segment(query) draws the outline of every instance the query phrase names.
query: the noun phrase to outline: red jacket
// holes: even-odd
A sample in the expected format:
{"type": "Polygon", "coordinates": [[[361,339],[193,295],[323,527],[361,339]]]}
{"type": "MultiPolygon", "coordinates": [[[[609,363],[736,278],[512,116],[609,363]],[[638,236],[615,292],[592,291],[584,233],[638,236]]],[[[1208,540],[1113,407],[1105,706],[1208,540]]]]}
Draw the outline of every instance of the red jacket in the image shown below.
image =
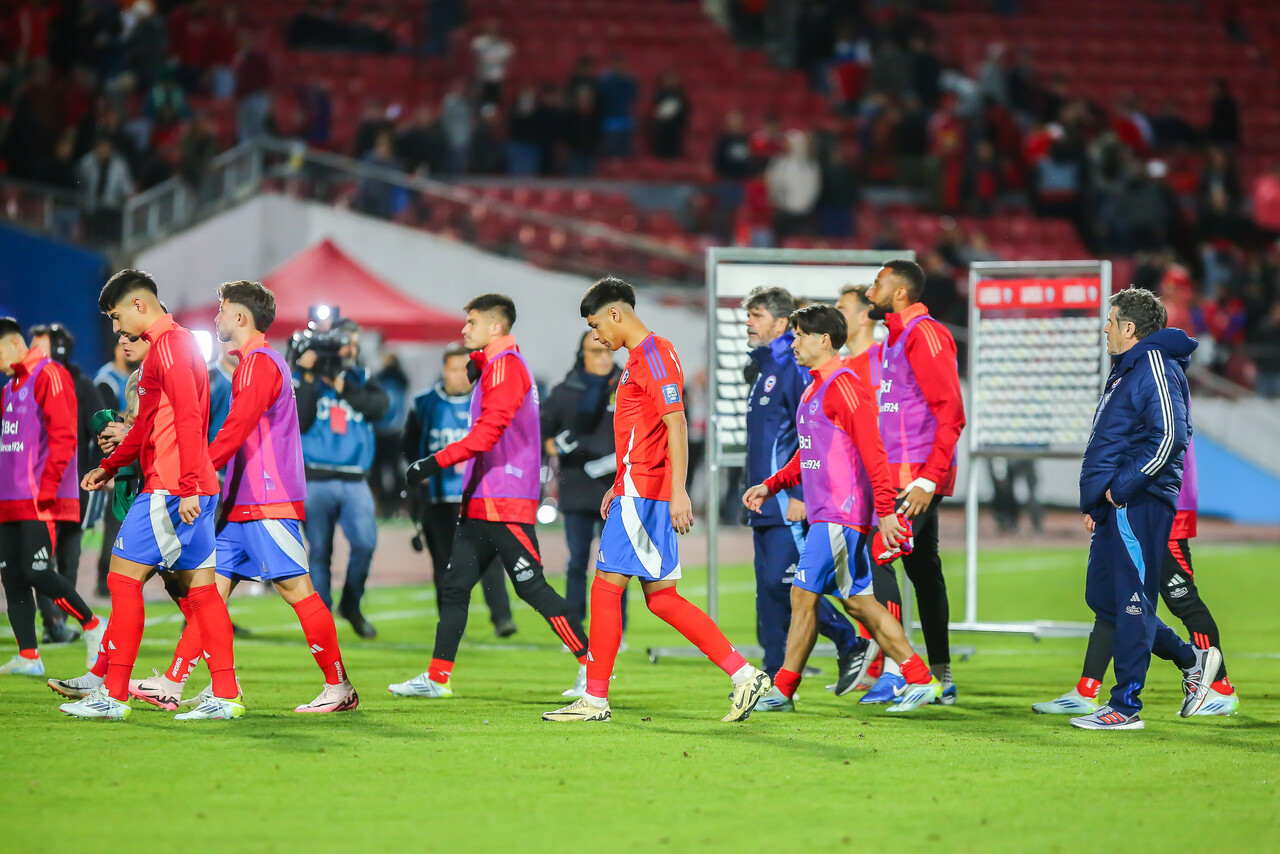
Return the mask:
{"type": "MultiPolygon", "coordinates": [[[[931,454],[925,464],[912,466],[910,478],[894,484],[899,489],[905,488],[910,481],[921,477],[937,483],[936,495],[954,495],[957,471],[952,461],[959,438],[966,422],[956,360],[956,347],[952,335],[943,324],[931,318],[920,322],[906,342],[906,354],[912,370],[929,407],[938,423],[931,454]]],[[[929,310],[923,303],[915,303],[902,312],[888,314],[885,321],[890,334],[884,343],[885,350],[895,344],[906,323],[929,310]]]]}
{"type": "MultiPolygon", "coordinates": [[[[80,521],[79,497],[57,499],[56,493],[66,470],[77,450],[77,401],[71,376],[62,365],[51,361],[36,379],[33,390],[34,398],[42,410],[47,432],[49,448],[38,492],[38,500],[52,499],[53,505],[47,513],[38,513],[35,502],[24,500],[0,501],[0,522],[44,519],[48,521],[80,521]]],[[[20,389],[35,366],[47,356],[40,350],[32,347],[22,362],[11,365],[15,370],[15,387],[20,389]]],[[[0,407],[3,407],[3,392],[0,386],[0,407]]]]}

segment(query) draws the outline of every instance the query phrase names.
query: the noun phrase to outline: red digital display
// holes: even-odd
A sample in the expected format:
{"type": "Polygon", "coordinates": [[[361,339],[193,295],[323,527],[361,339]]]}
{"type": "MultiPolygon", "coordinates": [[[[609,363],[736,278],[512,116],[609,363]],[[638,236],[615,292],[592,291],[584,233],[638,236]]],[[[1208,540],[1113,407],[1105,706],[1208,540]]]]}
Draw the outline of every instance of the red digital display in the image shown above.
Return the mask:
{"type": "Polygon", "coordinates": [[[976,286],[976,304],[979,309],[1097,309],[1100,303],[1101,280],[1097,277],[1065,278],[990,279],[979,281],[976,286]]]}

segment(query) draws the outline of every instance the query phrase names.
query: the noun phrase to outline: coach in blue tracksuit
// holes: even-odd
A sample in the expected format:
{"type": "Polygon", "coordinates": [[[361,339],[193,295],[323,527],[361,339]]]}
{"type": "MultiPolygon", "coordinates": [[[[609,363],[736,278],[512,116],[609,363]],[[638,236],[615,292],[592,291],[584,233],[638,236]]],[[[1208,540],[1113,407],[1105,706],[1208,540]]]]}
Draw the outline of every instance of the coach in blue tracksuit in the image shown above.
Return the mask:
{"type": "MultiPolygon", "coordinates": [[[[760,483],[785,466],[798,447],[795,419],[801,396],[811,380],[808,372],[798,366],[791,348],[794,336],[788,329],[788,319],[796,304],[791,295],[781,287],[756,288],[745,300],[749,344],[753,344],[747,376],[752,385],[747,414],[747,444],[746,483],[760,483]]],[[[803,494],[799,486],[768,499],[759,513],[750,513],[748,521],[753,533],[758,641],[764,650],[763,670],[773,675],[782,666],[791,614],[790,591],[805,536],[803,494]]],[[[853,624],[825,597],[819,604],[819,632],[836,643],[841,662],[841,675],[862,643],[853,624]]]]}
{"type": "Polygon", "coordinates": [[[1167,312],[1153,292],[1131,287],[1113,295],[1105,334],[1113,365],[1096,412],[1080,475],[1080,509],[1092,534],[1086,581],[1086,600],[1100,621],[1115,628],[1114,671],[1117,679],[1108,704],[1090,716],[1072,718],[1072,725],[1087,729],[1141,729],[1140,698],[1152,653],[1178,665],[1184,672],[1183,717],[1192,714],[1204,700],[1222,658],[1215,648],[1200,650],[1185,642],[1156,616],[1163,556],[1173,523],[1190,431],[1188,386],[1184,371],[1198,343],[1180,330],[1166,328],[1167,312]]]}

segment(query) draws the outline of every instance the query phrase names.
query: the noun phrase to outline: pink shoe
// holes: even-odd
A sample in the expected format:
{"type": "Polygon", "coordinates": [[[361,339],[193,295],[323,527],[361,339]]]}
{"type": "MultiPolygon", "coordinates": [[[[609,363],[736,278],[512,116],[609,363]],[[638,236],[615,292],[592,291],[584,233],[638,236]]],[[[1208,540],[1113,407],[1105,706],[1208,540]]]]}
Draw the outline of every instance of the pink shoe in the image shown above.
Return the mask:
{"type": "Polygon", "coordinates": [[[346,711],[355,709],[359,704],[359,698],[350,681],[335,685],[326,685],[318,697],[309,703],[295,708],[296,713],[325,713],[346,711]]]}
{"type": "Polygon", "coordinates": [[[166,677],[153,670],[153,677],[140,680],[131,680],[129,684],[129,696],[135,698],[164,710],[171,711],[177,710],[181,701],[183,685],[171,681],[166,677]]]}

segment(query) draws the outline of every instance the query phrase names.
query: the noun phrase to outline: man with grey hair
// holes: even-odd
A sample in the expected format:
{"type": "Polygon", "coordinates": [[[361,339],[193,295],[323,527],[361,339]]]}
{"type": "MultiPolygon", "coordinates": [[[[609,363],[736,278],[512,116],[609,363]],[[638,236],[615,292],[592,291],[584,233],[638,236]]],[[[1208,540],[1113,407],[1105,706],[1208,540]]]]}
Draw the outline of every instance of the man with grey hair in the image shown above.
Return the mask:
{"type": "MultiPolygon", "coordinates": [[[[801,396],[811,380],[806,370],[798,366],[792,348],[794,336],[787,326],[796,301],[788,291],[779,287],[757,287],[744,299],[750,356],[746,374],[751,387],[747,416],[747,441],[746,480],[752,484],[760,483],[787,464],[798,447],[795,419],[801,396]]],[[[757,638],[764,651],[763,669],[772,676],[783,666],[791,617],[791,588],[807,526],[800,485],[779,492],[749,516],[755,554],[757,638]]],[[[818,631],[836,644],[840,670],[835,690],[839,696],[853,690],[866,672],[868,644],[840,611],[824,596],[818,606],[818,631]]],[[[774,688],[757,704],[756,711],[792,711],[792,701],[774,688]]]]}
{"type": "Polygon", "coordinates": [[[1161,579],[1159,568],[1174,520],[1190,431],[1188,386],[1184,371],[1198,343],[1180,330],[1167,328],[1167,311],[1151,291],[1130,287],[1113,295],[1105,334],[1113,365],[1097,409],[1080,476],[1080,508],[1091,536],[1086,582],[1086,600],[1100,622],[1115,629],[1113,656],[1116,681],[1108,703],[1090,715],[1070,719],[1074,727],[1099,730],[1142,729],[1140,697],[1152,653],[1178,665],[1184,672],[1183,718],[1194,714],[1204,702],[1222,659],[1218,648],[1199,649],[1184,641],[1155,615],[1161,579]]]}

